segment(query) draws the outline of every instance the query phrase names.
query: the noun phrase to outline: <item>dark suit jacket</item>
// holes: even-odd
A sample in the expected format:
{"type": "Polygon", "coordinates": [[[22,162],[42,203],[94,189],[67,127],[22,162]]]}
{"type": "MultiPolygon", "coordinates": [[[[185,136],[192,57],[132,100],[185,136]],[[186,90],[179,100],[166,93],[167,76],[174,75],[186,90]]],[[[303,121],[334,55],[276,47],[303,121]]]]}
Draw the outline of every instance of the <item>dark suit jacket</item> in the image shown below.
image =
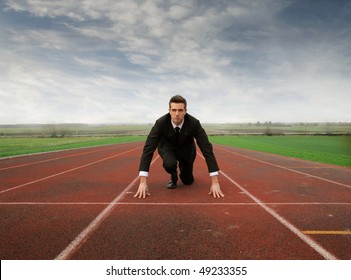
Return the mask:
{"type": "Polygon", "coordinates": [[[219,170],[219,169],[213,150],[211,143],[209,141],[205,131],[198,120],[187,113],[184,118],[184,123],[182,127],[177,145],[176,141],[175,130],[172,125],[171,120],[171,115],[168,113],[156,121],[149,134],[145,143],[140,163],[139,171],[149,171],[150,165],[155,149],[158,148],[158,151],[161,156],[166,152],[170,150],[176,154],[178,160],[182,160],[188,163],[192,163],[195,159],[196,155],[196,148],[194,138],[206,161],[209,172],[214,172],[219,170]]]}

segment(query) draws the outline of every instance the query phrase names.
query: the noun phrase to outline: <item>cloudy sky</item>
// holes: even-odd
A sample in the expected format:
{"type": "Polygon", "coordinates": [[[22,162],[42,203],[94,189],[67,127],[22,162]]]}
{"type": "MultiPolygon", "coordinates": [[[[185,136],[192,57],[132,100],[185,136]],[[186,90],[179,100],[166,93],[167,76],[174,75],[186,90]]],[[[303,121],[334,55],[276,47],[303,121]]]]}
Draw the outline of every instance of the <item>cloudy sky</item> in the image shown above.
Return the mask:
{"type": "Polygon", "coordinates": [[[83,0],[79,1],[63,0],[0,0],[0,124],[81,122],[86,123],[142,123],[151,122],[168,111],[168,99],[173,95],[182,94],[188,101],[188,112],[206,123],[273,121],[291,122],[298,121],[351,121],[351,0],[238,0],[217,1],[192,0],[83,0]]]}

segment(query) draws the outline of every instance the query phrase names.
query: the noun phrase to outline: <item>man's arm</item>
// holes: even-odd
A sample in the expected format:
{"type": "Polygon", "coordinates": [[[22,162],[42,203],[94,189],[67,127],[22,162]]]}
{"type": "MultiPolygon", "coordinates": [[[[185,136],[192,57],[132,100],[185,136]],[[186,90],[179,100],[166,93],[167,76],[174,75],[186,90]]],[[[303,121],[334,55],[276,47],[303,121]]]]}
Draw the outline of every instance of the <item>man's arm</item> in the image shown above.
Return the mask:
{"type": "Polygon", "coordinates": [[[148,177],[149,169],[154,152],[160,140],[160,132],[158,122],[157,120],[155,124],[152,128],[148,136],[144,146],[143,151],[140,162],[139,169],[140,182],[139,187],[134,197],[143,198],[151,194],[148,191],[147,179],[148,177]]]}
{"type": "Polygon", "coordinates": [[[145,143],[142,154],[139,167],[139,171],[143,171],[148,172],[152,159],[154,152],[159,144],[161,140],[163,133],[163,129],[165,125],[165,124],[168,120],[168,113],[157,120],[156,121],[153,127],[152,127],[148,136],[145,143]]]}
{"type": "Polygon", "coordinates": [[[155,124],[154,125],[151,129],[149,135],[148,135],[144,145],[143,150],[140,161],[139,170],[139,171],[143,171],[148,172],[152,159],[154,152],[156,149],[160,141],[161,137],[161,126],[163,125],[163,121],[161,117],[160,119],[156,120],[155,124]]]}
{"type": "Polygon", "coordinates": [[[219,168],[213,150],[212,144],[209,142],[208,137],[205,131],[202,127],[200,123],[198,121],[198,127],[197,128],[195,137],[197,141],[197,143],[205,159],[207,164],[208,170],[210,173],[211,179],[212,181],[209,194],[211,195],[212,194],[214,198],[219,197],[217,198],[224,197],[223,191],[222,193],[219,182],[218,177],[219,168]]]}
{"type": "Polygon", "coordinates": [[[196,142],[202,153],[205,159],[208,169],[209,173],[216,172],[220,171],[219,170],[218,163],[217,164],[216,158],[213,151],[213,147],[211,143],[210,143],[207,135],[205,131],[201,125],[199,121],[195,124],[194,130],[195,134],[194,136],[196,140],[196,142]]]}

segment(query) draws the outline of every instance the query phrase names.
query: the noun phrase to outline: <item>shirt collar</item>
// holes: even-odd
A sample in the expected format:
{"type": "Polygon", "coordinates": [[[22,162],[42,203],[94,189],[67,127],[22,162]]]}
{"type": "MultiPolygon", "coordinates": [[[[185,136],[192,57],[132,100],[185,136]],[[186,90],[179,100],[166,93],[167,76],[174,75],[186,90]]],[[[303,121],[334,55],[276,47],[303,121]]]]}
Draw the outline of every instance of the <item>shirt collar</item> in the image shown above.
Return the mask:
{"type": "Polygon", "coordinates": [[[178,126],[171,120],[172,125],[174,129],[177,127],[179,127],[181,130],[184,123],[184,118],[182,122],[179,126],[178,124],[178,126]]]}

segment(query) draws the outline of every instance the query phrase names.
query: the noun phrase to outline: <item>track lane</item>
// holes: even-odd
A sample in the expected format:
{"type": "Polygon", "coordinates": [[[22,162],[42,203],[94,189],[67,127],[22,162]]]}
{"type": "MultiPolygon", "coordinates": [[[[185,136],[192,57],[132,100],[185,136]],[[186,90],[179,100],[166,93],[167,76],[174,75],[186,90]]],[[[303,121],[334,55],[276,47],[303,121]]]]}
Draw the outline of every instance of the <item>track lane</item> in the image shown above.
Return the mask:
{"type": "Polygon", "coordinates": [[[165,187],[168,177],[164,172],[160,163],[155,164],[150,173],[149,187],[151,194],[147,199],[133,199],[133,194],[137,186],[120,202],[124,203],[116,207],[110,216],[72,257],[74,259],[89,259],[97,257],[99,259],[277,259],[322,259],[321,255],[309,247],[284,226],[264,211],[257,203],[251,204],[252,200],[222,177],[221,184],[226,194],[225,198],[215,199],[208,195],[210,184],[209,176],[204,161],[198,157],[195,164],[195,183],[191,186],[179,185],[177,189],[169,190],[165,187]]]}
{"type": "Polygon", "coordinates": [[[131,143],[133,144],[117,145],[114,149],[98,150],[98,152],[86,154],[84,153],[77,157],[64,157],[59,160],[52,161],[48,163],[46,162],[32,166],[0,171],[0,194],[22,188],[32,184],[40,182],[84,168],[88,167],[124,154],[141,148],[141,143],[131,143]]]}
{"type": "Polygon", "coordinates": [[[59,173],[55,176],[41,180],[19,188],[6,192],[0,194],[0,202],[34,202],[38,203],[43,202],[52,202],[56,203],[63,202],[92,202],[96,203],[103,202],[110,202],[117,192],[122,190],[137,174],[137,171],[132,173],[127,170],[136,170],[136,163],[139,157],[140,149],[138,148],[116,154],[111,157],[104,158],[98,162],[92,162],[93,164],[80,166],[80,168],[71,170],[63,174],[59,173]]]}
{"type": "MultiPolygon", "coordinates": [[[[178,189],[168,190],[165,185],[169,178],[162,168],[162,164],[158,161],[152,168],[149,180],[151,196],[146,199],[137,199],[133,197],[138,183],[135,183],[120,202],[114,204],[113,209],[79,250],[72,254],[72,259],[93,259],[130,258],[134,259],[147,258],[167,258],[232,259],[316,259],[323,258],[295,236],[256,204],[243,192],[222,177],[220,182],[226,196],[220,199],[214,199],[208,195],[210,181],[204,161],[197,157],[195,173],[196,180],[194,185],[189,187],[180,185],[178,189]],[[126,239],[130,243],[126,249],[126,239]]],[[[15,259],[48,259],[56,257],[90,223],[102,212],[115,196],[125,188],[137,174],[137,167],[141,150],[127,156],[99,163],[93,166],[80,169],[64,176],[44,181],[37,185],[14,192],[12,197],[1,194],[0,199],[8,203],[16,202],[16,197],[19,204],[0,204],[2,224],[1,239],[5,240],[3,233],[12,238],[11,245],[0,250],[0,256],[16,256],[15,259]],[[87,185],[75,191],[72,185],[81,186],[86,178],[87,185]],[[108,190],[103,194],[99,193],[99,185],[108,190]],[[45,241],[47,248],[40,248],[40,241],[45,241]],[[13,227],[12,223],[18,225],[19,221],[25,221],[22,226],[13,227]],[[60,234],[55,235],[55,228],[59,228],[60,234]],[[37,231],[38,237],[32,234],[37,231]],[[50,193],[51,188],[56,191],[50,193]],[[42,221],[35,224],[36,220],[42,221]]],[[[306,226],[318,224],[319,213],[322,217],[332,208],[338,219],[326,220],[320,224],[320,228],[344,227],[348,219],[349,202],[338,196],[317,201],[297,195],[282,201],[283,197],[267,195],[269,175],[263,181],[267,180],[261,187],[256,188],[252,181],[249,185],[252,192],[267,205],[271,205],[274,210],[302,230],[314,230],[306,226]],[[309,214],[307,209],[315,209],[315,216],[309,214]]],[[[222,169],[236,180],[245,183],[251,179],[249,171],[255,171],[257,166],[232,155],[221,154],[215,145],[216,154],[222,169]]],[[[313,236],[312,238],[340,258],[350,259],[350,251],[341,246],[349,244],[345,236],[313,236]]],[[[271,171],[270,181],[278,180],[281,172],[289,171],[280,169],[278,173],[271,171]]],[[[258,167],[262,174],[269,173],[262,163],[258,167]]],[[[295,190],[293,183],[286,196],[295,190]]],[[[301,179],[305,175],[294,173],[301,179]]],[[[317,187],[314,180],[310,188],[317,187]]]]}
{"type": "Polygon", "coordinates": [[[130,178],[138,173],[131,174],[128,170],[136,170],[136,158],[140,156],[138,149],[131,153],[127,153],[123,156],[113,158],[70,173],[34,184],[26,188],[22,188],[9,192],[0,195],[1,202],[11,202],[11,204],[0,204],[0,241],[2,245],[0,251],[0,259],[53,259],[105,208],[107,204],[99,204],[98,201],[109,202],[125,188],[126,184],[130,182],[130,178]],[[93,204],[83,203],[93,201],[93,204]]]}
{"type": "Polygon", "coordinates": [[[235,156],[239,159],[244,159],[244,158],[277,168],[284,169],[288,171],[307,176],[316,178],[323,181],[330,182],[349,188],[351,188],[351,168],[315,162],[294,158],[287,157],[268,153],[249,150],[232,147],[221,145],[216,145],[217,152],[222,151],[229,153],[235,156]]]}
{"type": "Polygon", "coordinates": [[[0,204],[0,258],[3,260],[50,260],[54,259],[60,251],[88,225],[103,209],[106,206],[100,205],[66,205],[62,206],[44,205],[4,205],[0,204]]]}
{"type": "Polygon", "coordinates": [[[333,252],[338,259],[351,260],[351,236],[348,234],[334,234],[335,231],[346,232],[350,230],[351,222],[350,214],[351,212],[351,203],[344,205],[325,204],[319,205],[278,205],[274,206],[274,209],[289,220],[289,221],[298,226],[301,231],[314,240],[324,248],[330,252],[333,252]],[[304,232],[311,231],[329,231],[329,234],[313,235],[304,232]]]}
{"type": "MultiPolygon", "coordinates": [[[[291,163],[291,158],[278,157],[281,165],[276,164],[272,165],[271,160],[276,161],[278,156],[273,155],[258,153],[260,159],[247,155],[240,154],[248,151],[244,150],[234,154],[231,148],[225,149],[221,147],[216,149],[216,153],[221,159],[221,166],[228,174],[232,174],[239,184],[243,186],[266,203],[283,202],[300,202],[343,203],[347,203],[351,202],[351,191],[346,184],[341,183],[333,178],[317,178],[312,174],[296,172],[295,170],[286,169],[285,166],[291,163]],[[265,161],[261,159],[265,155],[265,161]]],[[[294,159],[294,166],[306,166],[306,161],[301,161],[294,159]]],[[[351,169],[343,169],[343,177],[351,177],[351,169]]],[[[252,154],[252,150],[247,153],[252,154]]]]}
{"type": "MultiPolygon", "coordinates": [[[[342,185],[334,174],[330,177],[319,178],[305,173],[296,172],[293,170],[282,168],[293,163],[294,168],[301,168],[307,165],[312,166],[321,165],[317,163],[309,162],[266,154],[258,153],[258,160],[251,151],[239,150],[239,153],[232,153],[231,148],[225,149],[220,148],[224,152],[223,159],[231,174],[235,174],[236,180],[242,182],[249,191],[259,197],[266,205],[272,203],[272,208],[281,215],[298,227],[300,231],[309,230],[308,225],[313,228],[319,229],[340,230],[350,228],[351,198],[351,192],[349,188],[342,185]],[[305,209],[314,209],[315,212],[308,213],[305,209]],[[229,163],[228,158],[231,158],[234,164],[229,163]],[[225,155],[228,149],[229,154],[225,155]]],[[[338,252],[337,257],[344,259],[350,259],[351,240],[349,236],[344,236],[309,236],[331,252],[338,252]]],[[[342,170],[342,179],[351,178],[351,169],[328,166],[324,166],[328,169],[342,170]]]]}
{"type": "Polygon", "coordinates": [[[67,158],[75,157],[85,155],[85,154],[96,153],[103,151],[106,151],[115,149],[113,145],[109,145],[113,147],[108,147],[104,146],[99,149],[95,148],[80,148],[69,150],[48,152],[35,154],[23,155],[12,158],[0,158],[0,171],[14,169],[19,168],[45,163],[52,161],[61,160],[67,158]]]}

